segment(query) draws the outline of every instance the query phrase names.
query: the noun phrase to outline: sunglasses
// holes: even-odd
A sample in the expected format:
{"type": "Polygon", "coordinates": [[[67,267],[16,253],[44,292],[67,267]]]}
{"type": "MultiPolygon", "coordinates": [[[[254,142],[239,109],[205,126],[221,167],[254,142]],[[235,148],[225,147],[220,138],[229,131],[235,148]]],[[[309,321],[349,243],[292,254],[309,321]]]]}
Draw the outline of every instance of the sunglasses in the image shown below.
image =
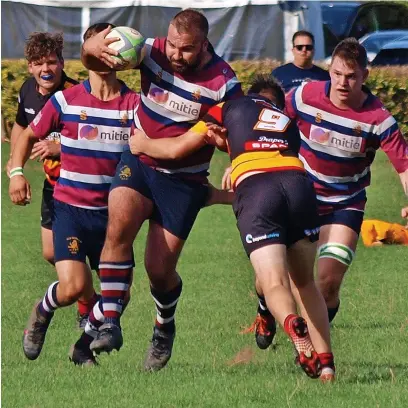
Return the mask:
{"type": "Polygon", "coordinates": [[[302,51],[304,48],[308,51],[312,51],[314,48],[314,46],[313,45],[294,45],[294,49],[295,47],[298,51],[302,51]]]}

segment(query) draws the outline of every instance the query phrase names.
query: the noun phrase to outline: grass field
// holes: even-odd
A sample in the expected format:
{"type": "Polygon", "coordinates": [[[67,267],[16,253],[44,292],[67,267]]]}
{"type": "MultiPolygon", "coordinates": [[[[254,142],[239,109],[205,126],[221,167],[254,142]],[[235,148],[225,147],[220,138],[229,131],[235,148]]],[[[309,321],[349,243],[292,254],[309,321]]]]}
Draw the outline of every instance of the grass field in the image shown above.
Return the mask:
{"type": "MultiPolygon", "coordinates": [[[[332,330],[333,344],[336,358],[338,379],[334,385],[322,385],[317,381],[310,380],[294,365],[291,345],[280,329],[276,339],[276,347],[265,352],[257,349],[252,335],[241,335],[240,330],[252,322],[256,306],[251,268],[240,243],[232,211],[229,207],[214,207],[202,210],[186,246],[178,267],[184,281],[184,289],[177,313],[177,334],[172,360],[163,371],[153,374],[141,372],[141,364],[151,336],[154,311],[143,266],[144,232],[136,242],[136,267],[131,303],[123,318],[125,344],[120,353],[101,356],[99,368],[84,369],[71,365],[67,357],[69,346],[77,339],[79,332],[75,327],[75,307],[58,310],[50,328],[42,354],[36,362],[26,360],[21,349],[22,332],[35,299],[39,298],[55,277],[55,271],[42,260],[39,224],[40,197],[43,177],[39,163],[29,163],[26,173],[32,184],[33,194],[32,204],[24,208],[12,206],[7,195],[8,181],[2,173],[2,402],[4,408],[139,407],[331,407],[408,407],[408,247],[365,248],[359,243],[358,253],[344,284],[341,308],[332,330]]],[[[400,209],[406,203],[396,174],[383,154],[379,154],[374,165],[373,186],[369,190],[368,216],[398,222],[400,209]]],[[[212,162],[212,181],[218,185],[226,160],[225,156],[217,155],[212,162]]],[[[2,144],[3,168],[8,154],[8,145],[2,144]]]]}

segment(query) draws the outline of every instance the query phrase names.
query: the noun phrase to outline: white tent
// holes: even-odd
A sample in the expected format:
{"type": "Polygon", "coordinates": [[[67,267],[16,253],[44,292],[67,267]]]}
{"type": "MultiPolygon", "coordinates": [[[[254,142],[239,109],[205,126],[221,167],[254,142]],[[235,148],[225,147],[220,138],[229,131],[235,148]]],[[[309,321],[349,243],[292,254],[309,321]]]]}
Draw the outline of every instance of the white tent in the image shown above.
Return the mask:
{"type": "Polygon", "coordinates": [[[30,32],[37,31],[63,31],[65,43],[64,53],[65,58],[78,58],[82,35],[88,26],[97,22],[109,22],[116,25],[132,26],[148,37],[166,35],[168,24],[172,17],[183,8],[193,8],[201,10],[209,20],[210,26],[209,38],[218,54],[229,60],[270,58],[289,61],[292,57],[291,50],[291,38],[294,32],[300,29],[305,29],[315,34],[316,44],[316,59],[324,59],[324,45],[321,19],[320,2],[288,2],[261,0],[171,0],[101,0],[97,1],[87,0],[19,0],[7,0],[1,2],[2,12],[2,58],[23,58],[24,43],[30,32]]]}

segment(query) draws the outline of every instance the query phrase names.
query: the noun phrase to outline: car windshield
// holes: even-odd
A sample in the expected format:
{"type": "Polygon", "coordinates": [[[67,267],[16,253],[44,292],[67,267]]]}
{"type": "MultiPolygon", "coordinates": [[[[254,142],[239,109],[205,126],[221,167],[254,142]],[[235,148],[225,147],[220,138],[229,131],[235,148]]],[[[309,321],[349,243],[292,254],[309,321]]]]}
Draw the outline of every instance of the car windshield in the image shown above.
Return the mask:
{"type": "Polygon", "coordinates": [[[408,49],[404,48],[399,49],[392,49],[382,50],[375,58],[372,63],[372,66],[389,65],[403,65],[408,64],[408,49]]]}
{"type": "Polygon", "coordinates": [[[403,34],[399,33],[383,33],[381,34],[376,34],[370,35],[365,39],[361,41],[361,43],[365,48],[367,52],[369,52],[378,53],[383,46],[387,43],[403,37],[403,34]]]}
{"type": "Polygon", "coordinates": [[[329,3],[321,4],[322,15],[323,23],[326,24],[332,33],[339,37],[343,36],[349,24],[349,19],[357,8],[359,4],[353,3],[347,4],[343,3],[339,4],[335,4],[338,2],[329,3]]]}

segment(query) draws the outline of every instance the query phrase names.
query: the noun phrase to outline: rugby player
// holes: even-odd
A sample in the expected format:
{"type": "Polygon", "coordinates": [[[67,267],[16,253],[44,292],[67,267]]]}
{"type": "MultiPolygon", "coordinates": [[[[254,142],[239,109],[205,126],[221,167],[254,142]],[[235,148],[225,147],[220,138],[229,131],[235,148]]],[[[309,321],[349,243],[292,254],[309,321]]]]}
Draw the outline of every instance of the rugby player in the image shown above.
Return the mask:
{"type": "MultiPolygon", "coordinates": [[[[145,267],[150,280],[151,292],[157,311],[151,345],[148,350],[144,365],[145,370],[159,370],[166,365],[171,356],[175,334],[175,312],[182,289],[182,280],[176,270],[178,259],[198,213],[208,199],[210,191],[207,180],[210,160],[214,150],[214,146],[206,146],[183,160],[155,160],[145,155],[138,157],[132,155],[130,151],[124,151],[109,196],[109,218],[107,236],[101,258],[100,272],[105,323],[90,348],[96,353],[115,349],[119,350],[123,342],[119,320],[122,310],[124,291],[113,293],[103,289],[104,282],[122,283],[130,276],[132,244],[143,222],[149,219],[149,229],[145,254],[145,267]]],[[[217,55],[208,41],[208,21],[200,12],[187,9],[177,14],[170,23],[167,38],[146,39],[146,55],[140,67],[141,79],[141,101],[135,116],[136,127],[143,130],[150,138],[174,137],[183,133],[193,124],[212,106],[222,101],[242,95],[241,87],[231,67],[217,55]]],[[[105,39],[107,30],[84,43],[82,51],[82,60],[85,66],[91,69],[97,69],[98,63],[116,67],[111,57],[116,52],[106,46],[115,39],[105,39]]],[[[230,196],[219,196],[215,201],[230,203],[230,196]]]]}
{"type": "MultiPolygon", "coordinates": [[[[366,50],[352,37],[339,43],[333,52],[329,82],[309,83],[304,84],[287,96],[286,109],[288,116],[297,122],[301,137],[300,157],[310,178],[313,182],[317,195],[320,224],[320,236],[318,245],[317,282],[326,302],[330,323],[335,318],[340,306],[340,287],[346,272],[350,266],[354,257],[363,219],[366,202],[366,189],[370,184],[371,175],[370,170],[377,149],[381,148],[387,155],[400,178],[405,194],[408,195],[408,146],[399,129],[396,121],[377,97],[376,98],[364,84],[368,76],[366,50]]],[[[406,207],[401,210],[401,216],[408,219],[408,212],[406,207]]],[[[257,332],[263,331],[262,325],[258,325],[257,332]]],[[[263,294],[257,286],[258,293],[263,294]]]]}
{"type": "MultiPolygon", "coordinates": [[[[28,69],[32,76],[24,82],[19,92],[16,118],[11,133],[10,158],[7,165],[8,176],[10,170],[12,153],[19,136],[28,126],[52,95],[59,90],[67,89],[79,83],[67,76],[63,70],[64,66],[63,52],[63,35],[59,33],[53,35],[46,32],[36,32],[29,35],[25,48],[25,55],[28,62],[28,69]]],[[[41,208],[41,229],[42,251],[45,260],[54,265],[54,253],[52,227],[53,201],[54,187],[60,171],[60,133],[54,130],[45,139],[38,142],[34,145],[30,158],[42,160],[46,177],[44,181],[41,208]]],[[[93,291],[90,298],[79,298],[78,303],[78,318],[80,328],[84,328],[88,315],[96,300],[96,295],[93,291]]]]}
{"type": "MultiPolygon", "coordinates": [[[[322,380],[334,380],[334,360],[331,352],[329,326],[324,299],[314,283],[313,270],[319,229],[316,199],[312,184],[308,179],[302,164],[297,155],[300,144],[299,135],[296,125],[283,113],[284,101],[284,92],[275,81],[266,77],[259,77],[252,84],[247,96],[213,106],[203,118],[184,135],[171,139],[149,139],[140,131],[136,131],[130,142],[131,151],[135,154],[145,154],[158,159],[181,159],[212,141],[207,135],[212,123],[224,127],[228,132],[227,145],[232,164],[232,187],[235,192],[233,207],[244,248],[252,264],[267,305],[291,339],[298,354],[298,360],[305,373],[314,379],[322,374],[322,380]],[[290,279],[294,285],[297,303],[305,319],[297,314],[295,301],[290,290],[290,279]]],[[[218,138],[215,143],[220,144],[218,138]]]]}
{"type": "MultiPolygon", "coordinates": [[[[70,305],[86,292],[92,289],[92,277],[90,268],[97,270],[106,232],[108,214],[107,210],[109,188],[122,152],[128,141],[133,124],[134,110],[140,97],[116,77],[116,72],[108,69],[105,73],[89,71],[89,79],[67,90],[56,92],[18,139],[13,154],[9,193],[14,204],[24,204],[30,193],[30,186],[23,174],[23,167],[29,156],[35,142],[46,137],[52,129],[59,129],[61,133],[61,171],[55,187],[53,230],[54,234],[55,264],[59,280],[50,285],[42,301],[36,302],[24,332],[23,341],[23,350],[28,359],[33,360],[38,357],[42,349],[48,327],[56,309],[70,305]],[[86,256],[89,260],[90,269],[86,263],[86,256]]],[[[75,347],[71,351],[71,358],[75,363],[82,364],[87,363],[94,364],[95,360],[87,344],[82,342],[83,348],[75,347]]],[[[107,22],[90,26],[84,35],[84,41],[107,27],[107,22]]],[[[122,290],[128,291],[128,283],[118,284],[122,290]]],[[[85,327],[85,335],[89,331],[85,327]]]]}

